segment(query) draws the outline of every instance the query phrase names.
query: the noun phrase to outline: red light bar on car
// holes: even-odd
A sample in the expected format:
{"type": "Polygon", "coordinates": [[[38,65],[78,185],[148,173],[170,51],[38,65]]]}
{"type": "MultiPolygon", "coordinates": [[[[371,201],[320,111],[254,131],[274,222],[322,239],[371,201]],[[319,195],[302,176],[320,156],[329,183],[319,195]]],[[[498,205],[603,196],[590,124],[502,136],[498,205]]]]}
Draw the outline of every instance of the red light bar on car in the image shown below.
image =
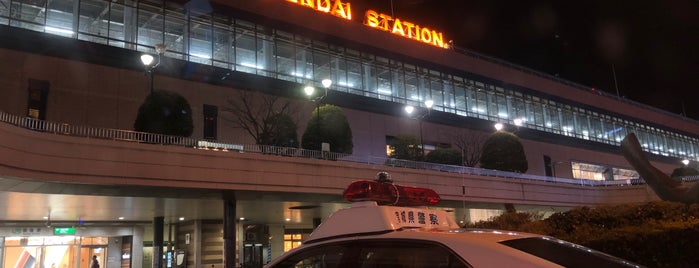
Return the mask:
{"type": "Polygon", "coordinates": [[[350,184],[343,193],[344,198],[349,202],[370,201],[374,201],[381,205],[410,206],[425,206],[438,204],[441,200],[440,196],[432,189],[403,186],[398,185],[388,182],[382,182],[365,180],[363,181],[357,181],[350,184]]]}

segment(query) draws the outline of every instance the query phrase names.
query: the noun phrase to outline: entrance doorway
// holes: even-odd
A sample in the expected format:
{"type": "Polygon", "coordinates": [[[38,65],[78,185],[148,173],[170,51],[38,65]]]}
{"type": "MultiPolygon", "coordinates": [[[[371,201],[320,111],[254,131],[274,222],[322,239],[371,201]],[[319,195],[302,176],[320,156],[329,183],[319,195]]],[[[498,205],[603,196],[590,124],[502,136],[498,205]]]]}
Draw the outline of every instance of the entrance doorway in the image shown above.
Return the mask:
{"type": "Polygon", "coordinates": [[[93,256],[95,256],[101,268],[106,267],[106,247],[100,246],[82,246],[80,252],[80,268],[91,268],[93,261],[93,256]]]}

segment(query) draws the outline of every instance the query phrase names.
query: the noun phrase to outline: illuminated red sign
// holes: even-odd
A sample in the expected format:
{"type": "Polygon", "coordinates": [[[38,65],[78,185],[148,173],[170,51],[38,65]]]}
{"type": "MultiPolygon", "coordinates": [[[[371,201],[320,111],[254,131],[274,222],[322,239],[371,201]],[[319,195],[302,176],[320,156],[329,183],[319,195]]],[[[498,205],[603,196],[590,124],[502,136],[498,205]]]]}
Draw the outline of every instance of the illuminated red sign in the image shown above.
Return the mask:
{"type": "MultiPolygon", "coordinates": [[[[364,25],[380,30],[384,31],[410,39],[442,48],[449,48],[449,44],[444,42],[443,34],[430,28],[419,25],[415,23],[392,17],[386,14],[380,13],[373,10],[368,10],[365,12],[364,25]]],[[[350,3],[345,3],[340,0],[285,0],[285,1],[316,10],[317,11],[327,13],[346,20],[352,20],[352,12],[350,3]]]]}
{"type": "Polygon", "coordinates": [[[389,32],[396,35],[430,44],[439,47],[446,48],[449,46],[444,43],[442,33],[430,29],[426,27],[423,27],[414,23],[402,20],[398,18],[392,18],[391,16],[371,10],[365,12],[365,19],[364,24],[370,27],[389,32]]]}
{"type": "Polygon", "coordinates": [[[351,7],[350,3],[344,3],[339,0],[285,0],[288,2],[294,3],[299,5],[313,9],[321,12],[328,13],[334,16],[348,20],[352,19],[351,7]]]}

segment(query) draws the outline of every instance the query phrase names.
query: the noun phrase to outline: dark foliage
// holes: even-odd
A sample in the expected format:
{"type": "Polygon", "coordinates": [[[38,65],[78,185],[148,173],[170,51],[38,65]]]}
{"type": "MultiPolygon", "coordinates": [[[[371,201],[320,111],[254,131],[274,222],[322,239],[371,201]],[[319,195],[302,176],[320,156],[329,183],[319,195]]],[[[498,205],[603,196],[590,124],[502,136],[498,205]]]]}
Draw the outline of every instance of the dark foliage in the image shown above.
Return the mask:
{"type": "Polygon", "coordinates": [[[269,132],[262,132],[261,139],[263,145],[270,145],[282,147],[291,147],[296,148],[299,146],[296,123],[293,120],[289,114],[275,114],[265,119],[264,125],[274,126],[268,129],[269,132]]]}
{"type": "Polygon", "coordinates": [[[480,167],[482,168],[514,172],[525,173],[528,169],[528,164],[522,143],[518,137],[512,133],[503,131],[499,131],[492,134],[484,143],[482,153],[480,160],[480,167]]]}
{"type": "Polygon", "coordinates": [[[185,137],[191,136],[193,129],[192,112],[189,104],[185,98],[177,93],[169,91],[159,90],[153,92],[146,98],[144,102],[139,108],[137,117],[134,124],[134,130],[144,132],[185,137]]]}
{"type": "Polygon", "coordinates": [[[417,161],[421,160],[422,150],[421,150],[419,141],[415,137],[408,135],[399,135],[393,138],[390,145],[393,151],[390,157],[398,159],[402,159],[406,160],[417,161]]]}
{"type": "Polygon", "coordinates": [[[441,164],[454,165],[461,165],[462,156],[460,151],[455,149],[449,148],[438,148],[430,152],[425,156],[425,162],[437,163],[441,164]]]}
{"type": "Polygon", "coordinates": [[[699,171],[698,170],[692,167],[681,167],[674,169],[670,177],[676,180],[680,180],[682,176],[683,177],[688,176],[695,176],[699,175],[699,171]]]}
{"type": "Polygon", "coordinates": [[[526,213],[506,213],[494,218],[490,221],[475,223],[473,227],[500,229],[537,233],[551,236],[582,245],[650,267],[697,267],[699,256],[694,252],[699,246],[699,204],[690,204],[662,201],[637,204],[627,204],[592,207],[580,207],[564,212],[556,213],[543,220],[537,220],[537,217],[526,213]]]}
{"type": "Polygon", "coordinates": [[[321,146],[323,142],[330,143],[330,152],[344,153],[351,154],[353,150],[352,132],[348,122],[341,108],[331,105],[325,105],[320,107],[319,112],[315,108],[306,129],[302,137],[302,148],[312,150],[321,150],[321,146]]]}

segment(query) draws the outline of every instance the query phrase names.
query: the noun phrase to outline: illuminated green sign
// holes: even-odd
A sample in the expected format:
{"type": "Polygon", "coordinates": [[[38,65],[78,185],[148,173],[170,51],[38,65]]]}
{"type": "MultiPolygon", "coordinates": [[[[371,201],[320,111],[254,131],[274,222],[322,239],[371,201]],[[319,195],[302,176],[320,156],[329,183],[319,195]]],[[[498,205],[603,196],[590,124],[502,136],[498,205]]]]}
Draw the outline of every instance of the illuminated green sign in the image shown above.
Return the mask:
{"type": "Polygon", "coordinates": [[[74,235],[75,233],[75,228],[69,227],[71,228],[54,228],[54,235],[74,235]]]}

